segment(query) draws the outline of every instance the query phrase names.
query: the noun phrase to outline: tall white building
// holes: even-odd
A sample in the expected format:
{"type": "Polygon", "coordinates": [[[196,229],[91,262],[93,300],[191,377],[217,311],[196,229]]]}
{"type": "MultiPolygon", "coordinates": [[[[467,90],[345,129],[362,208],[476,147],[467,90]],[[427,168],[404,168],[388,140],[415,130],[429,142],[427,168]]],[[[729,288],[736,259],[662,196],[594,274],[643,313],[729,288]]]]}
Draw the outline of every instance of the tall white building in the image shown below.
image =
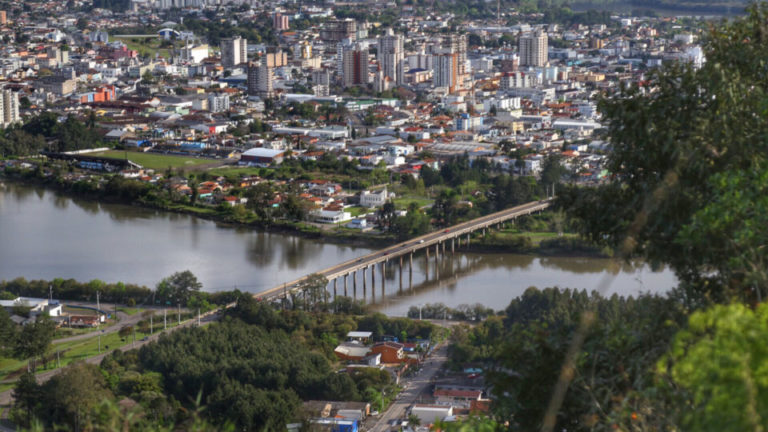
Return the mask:
{"type": "Polygon", "coordinates": [[[0,90],[0,126],[5,127],[17,122],[20,121],[19,108],[18,94],[9,90],[0,90]]]}
{"type": "Polygon", "coordinates": [[[247,62],[247,40],[240,37],[233,38],[226,38],[221,40],[221,64],[226,68],[232,68],[240,64],[247,62]]]}
{"type": "Polygon", "coordinates": [[[433,66],[434,68],[433,81],[434,87],[447,87],[452,94],[456,89],[458,84],[459,65],[458,62],[458,53],[446,53],[444,54],[438,54],[434,56],[433,66]]]}
{"type": "Polygon", "coordinates": [[[399,85],[403,83],[403,64],[404,56],[403,39],[402,35],[395,35],[391,29],[388,29],[386,35],[378,39],[377,55],[379,60],[379,64],[384,76],[389,78],[394,82],[399,85]]]}
{"type": "Polygon", "coordinates": [[[466,34],[452,34],[443,38],[443,50],[453,54],[457,54],[457,74],[463,74],[467,73],[466,67],[467,57],[467,50],[468,40],[466,34]]]}
{"type": "Polygon", "coordinates": [[[524,34],[520,36],[519,47],[520,65],[525,66],[545,66],[548,61],[548,37],[546,33],[541,31],[535,31],[537,32],[524,34]]]}

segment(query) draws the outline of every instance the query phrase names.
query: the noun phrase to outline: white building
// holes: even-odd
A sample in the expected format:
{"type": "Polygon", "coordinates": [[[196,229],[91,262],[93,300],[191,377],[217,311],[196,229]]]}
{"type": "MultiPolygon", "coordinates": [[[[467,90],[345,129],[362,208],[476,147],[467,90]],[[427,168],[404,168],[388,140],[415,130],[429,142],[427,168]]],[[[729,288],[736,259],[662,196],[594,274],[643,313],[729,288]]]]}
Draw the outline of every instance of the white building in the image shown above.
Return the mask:
{"type": "Polygon", "coordinates": [[[219,112],[228,111],[230,107],[230,97],[226,94],[210,93],[208,96],[208,110],[211,112],[219,112]]]}
{"type": "Polygon", "coordinates": [[[47,299],[24,297],[18,297],[13,300],[0,300],[0,307],[4,307],[10,313],[14,307],[21,307],[30,308],[30,316],[36,316],[45,313],[52,317],[57,317],[62,315],[62,305],[57,301],[51,302],[47,299]]]}
{"type": "Polygon", "coordinates": [[[224,38],[221,42],[221,64],[226,68],[232,68],[240,64],[247,62],[247,40],[238,36],[234,38],[224,38]]]}
{"type": "Polygon", "coordinates": [[[360,196],[360,205],[364,207],[372,208],[379,207],[383,206],[386,202],[388,197],[387,189],[386,187],[381,190],[377,192],[371,191],[363,191],[360,196]]]}
{"type": "Polygon", "coordinates": [[[379,60],[379,64],[384,76],[399,85],[403,83],[403,62],[404,58],[403,39],[402,35],[395,35],[391,29],[388,29],[386,35],[378,39],[378,45],[377,56],[379,60]]]}
{"type": "Polygon", "coordinates": [[[548,38],[547,33],[539,31],[532,33],[524,34],[520,37],[519,44],[520,66],[545,66],[548,61],[548,38]]]}
{"type": "Polygon", "coordinates": [[[411,410],[411,414],[419,418],[421,425],[430,425],[442,420],[446,417],[453,415],[453,407],[451,406],[428,405],[422,404],[415,404],[411,410]]]}
{"type": "Polygon", "coordinates": [[[0,127],[5,127],[20,121],[19,106],[18,94],[9,90],[2,90],[0,93],[0,127]]]}

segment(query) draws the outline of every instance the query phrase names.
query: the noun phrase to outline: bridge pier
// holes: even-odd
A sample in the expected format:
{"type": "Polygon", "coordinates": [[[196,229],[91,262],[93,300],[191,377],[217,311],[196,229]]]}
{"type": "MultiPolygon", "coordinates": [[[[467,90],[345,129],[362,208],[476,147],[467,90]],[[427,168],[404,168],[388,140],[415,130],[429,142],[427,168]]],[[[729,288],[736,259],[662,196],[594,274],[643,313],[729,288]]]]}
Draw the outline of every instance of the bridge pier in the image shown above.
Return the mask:
{"type": "Polygon", "coordinates": [[[442,255],[445,256],[446,252],[446,243],[444,240],[442,243],[441,241],[442,249],[442,255]]]}
{"type": "Polygon", "coordinates": [[[336,300],[337,294],[337,278],[334,278],[333,283],[333,294],[334,300],[336,300]]]}
{"type": "Polygon", "coordinates": [[[385,295],[386,277],[386,261],[382,261],[381,264],[381,277],[382,281],[381,286],[382,297],[383,299],[385,295]]]}
{"type": "Polygon", "coordinates": [[[357,270],[356,270],[352,272],[353,289],[353,293],[355,298],[356,298],[357,284],[357,279],[356,274],[357,270]]]}
{"type": "Polygon", "coordinates": [[[413,284],[413,253],[412,251],[409,255],[409,289],[412,288],[413,284]]]}
{"type": "Polygon", "coordinates": [[[367,282],[366,277],[367,279],[366,273],[367,267],[364,267],[362,270],[363,293],[364,298],[368,297],[367,296],[367,282]]]}
{"type": "Polygon", "coordinates": [[[451,240],[451,253],[454,254],[455,254],[455,238],[454,236],[451,240]]]}
{"type": "Polygon", "coordinates": [[[344,290],[345,296],[347,293],[347,280],[348,274],[345,274],[344,277],[344,290]]]}
{"type": "Polygon", "coordinates": [[[399,258],[399,291],[402,292],[403,286],[403,258],[402,254],[399,258]]]}
{"type": "Polygon", "coordinates": [[[439,242],[435,244],[435,256],[436,262],[438,261],[439,257],[439,242]]]}
{"type": "Polygon", "coordinates": [[[466,244],[467,247],[471,246],[470,245],[470,233],[467,233],[466,244]]]}
{"type": "Polygon", "coordinates": [[[376,296],[375,295],[375,278],[376,268],[376,264],[374,263],[371,267],[372,291],[372,295],[376,296]]]}
{"type": "Polygon", "coordinates": [[[426,247],[425,250],[426,254],[425,255],[425,279],[428,280],[429,278],[429,266],[430,262],[429,260],[430,256],[429,251],[429,247],[426,247]]]}

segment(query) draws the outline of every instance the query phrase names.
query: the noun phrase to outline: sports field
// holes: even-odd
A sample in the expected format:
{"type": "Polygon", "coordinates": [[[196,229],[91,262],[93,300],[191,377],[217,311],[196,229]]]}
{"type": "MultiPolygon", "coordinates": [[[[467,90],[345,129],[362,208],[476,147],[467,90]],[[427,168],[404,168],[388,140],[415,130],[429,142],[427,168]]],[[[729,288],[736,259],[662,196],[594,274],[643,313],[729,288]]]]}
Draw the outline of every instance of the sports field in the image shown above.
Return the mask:
{"type": "Polygon", "coordinates": [[[99,152],[89,153],[88,156],[100,156],[118,159],[127,159],[148,169],[161,170],[167,169],[169,166],[173,168],[189,168],[206,164],[215,164],[216,160],[179,156],[167,155],[152,153],[144,153],[127,151],[113,150],[108,150],[99,152]]]}

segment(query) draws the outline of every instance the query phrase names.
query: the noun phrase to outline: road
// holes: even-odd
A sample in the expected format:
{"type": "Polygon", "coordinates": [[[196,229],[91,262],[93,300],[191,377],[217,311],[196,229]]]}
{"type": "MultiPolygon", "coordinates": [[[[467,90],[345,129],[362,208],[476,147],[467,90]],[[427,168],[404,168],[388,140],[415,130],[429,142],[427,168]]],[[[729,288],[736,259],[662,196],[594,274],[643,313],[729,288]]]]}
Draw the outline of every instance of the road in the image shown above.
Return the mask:
{"type": "MultiPolygon", "coordinates": [[[[407,255],[422,249],[433,247],[437,248],[440,243],[454,239],[458,239],[475,231],[521,216],[544,210],[552,204],[550,199],[528,203],[478,218],[399,243],[355,259],[346,261],[315,273],[325,277],[330,281],[355,271],[365,269],[379,263],[386,263],[393,259],[407,255]]],[[[298,279],[256,294],[255,297],[265,299],[275,299],[281,297],[285,291],[294,289],[308,278],[308,275],[298,279]]]]}
{"type": "MultiPolygon", "coordinates": [[[[447,359],[447,344],[443,344],[435,350],[430,358],[426,360],[424,365],[420,372],[415,376],[406,380],[407,388],[401,392],[396,401],[392,403],[387,411],[383,413],[376,423],[369,430],[373,432],[385,432],[390,430],[389,422],[396,419],[405,419],[407,408],[418,401],[419,396],[429,392],[432,379],[442,366],[447,359]]],[[[399,430],[399,428],[394,428],[391,430],[399,430]]]]}
{"type": "MultiPolygon", "coordinates": [[[[182,328],[192,327],[197,325],[197,318],[192,318],[175,327],[172,327],[164,331],[160,331],[147,338],[147,340],[138,340],[134,343],[128,344],[122,347],[85,359],[84,362],[92,364],[99,364],[105,356],[116,350],[119,350],[124,352],[135,348],[139,348],[144,345],[156,340],[163,334],[167,334],[182,328]]],[[[58,368],[38,374],[36,376],[38,383],[43,383],[66,368],[58,368]]],[[[0,406],[9,405],[12,401],[12,389],[4,392],[0,393],[0,406]]],[[[210,313],[200,320],[202,326],[219,319],[220,314],[210,313]]]]}

